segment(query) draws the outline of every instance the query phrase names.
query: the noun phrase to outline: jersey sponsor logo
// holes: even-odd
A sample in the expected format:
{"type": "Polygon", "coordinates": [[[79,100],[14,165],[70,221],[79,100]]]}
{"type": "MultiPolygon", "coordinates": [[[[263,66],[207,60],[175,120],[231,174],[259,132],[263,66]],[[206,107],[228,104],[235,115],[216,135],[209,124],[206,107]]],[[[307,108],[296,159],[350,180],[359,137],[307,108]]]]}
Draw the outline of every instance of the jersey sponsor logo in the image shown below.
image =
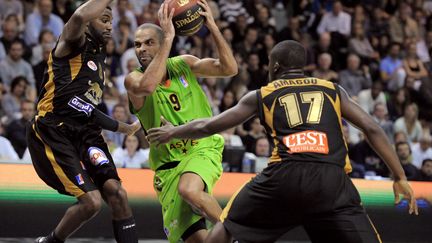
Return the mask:
{"type": "Polygon", "coordinates": [[[100,149],[96,147],[90,147],[88,150],[89,157],[92,164],[96,166],[101,166],[99,165],[107,164],[109,161],[105,153],[100,149]]]}
{"type": "Polygon", "coordinates": [[[81,185],[85,183],[83,178],[81,174],[82,173],[80,173],[76,175],[75,178],[79,186],[80,185],[81,185]]]}
{"type": "Polygon", "coordinates": [[[86,102],[80,98],[75,96],[75,97],[71,99],[68,103],[69,106],[77,110],[78,111],[83,112],[89,117],[94,109],[94,106],[86,102]]]}
{"type": "Polygon", "coordinates": [[[289,154],[298,153],[313,153],[328,154],[329,150],[327,137],[326,133],[310,130],[306,130],[308,131],[304,131],[288,135],[283,138],[283,142],[287,146],[289,154]]]}
{"type": "Polygon", "coordinates": [[[90,61],[87,62],[87,65],[91,70],[96,71],[98,68],[96,64],[94,63],[96,62],[94,62],[90,60],[90,61]]]}
{"type": "Polygon", "coordinates": [[[188,83],[184,76],[180,76],[180,80],[182,84],[185,88],[187,88],[189,84],[188,83]]]}
{"type": "Polygon", "coordinates": [[[103,92],[98,82],[92,82],[90,79],[88,82],[89,87],[90,86],[84,95],[87,98],[95,105],[97,105],[101,103],[102,102],[102,98],[103,92]]]}

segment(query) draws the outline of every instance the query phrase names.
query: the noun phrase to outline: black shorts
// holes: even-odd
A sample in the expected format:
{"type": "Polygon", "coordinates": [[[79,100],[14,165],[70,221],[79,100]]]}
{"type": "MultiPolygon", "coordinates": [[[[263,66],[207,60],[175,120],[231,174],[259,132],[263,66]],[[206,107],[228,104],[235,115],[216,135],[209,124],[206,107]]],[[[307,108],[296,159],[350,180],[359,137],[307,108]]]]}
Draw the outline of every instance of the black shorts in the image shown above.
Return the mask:
{"type": "Polygon", "coordinates": [[[63,122],[59,119],[49,116],[44,117],[39,117],[31,122],[27,130],[27,136],[28,146],[34,167],[38,175],[46,184],[55,189],[60,193],[77,197],[82,195],[87,192],[95,190],[102,189],[103,184],[109,179],[113,179],[120,180],[107,146],[101,134],[101,129],[95,125],[83,125],[77,126],[63,122]]]}
{"type": "Polygon", "coordinates": [[[297,162],[285,162],[283,163],[275,163],[271,165],[245,185],[237,194],[232,197],[222,214],[221,218],[226,229],[240,242],[257,242],[261,243],[274,242],[285,233],[296,226],[303,226],[313,242],[336,242],[341,243],[348,242],[352,243],[363,242],[373,243],[380,242],[379,236],[364,210],[362,206],[360,197],[350,178],[346,175],[343,168],[329,164],[297,162]]]}

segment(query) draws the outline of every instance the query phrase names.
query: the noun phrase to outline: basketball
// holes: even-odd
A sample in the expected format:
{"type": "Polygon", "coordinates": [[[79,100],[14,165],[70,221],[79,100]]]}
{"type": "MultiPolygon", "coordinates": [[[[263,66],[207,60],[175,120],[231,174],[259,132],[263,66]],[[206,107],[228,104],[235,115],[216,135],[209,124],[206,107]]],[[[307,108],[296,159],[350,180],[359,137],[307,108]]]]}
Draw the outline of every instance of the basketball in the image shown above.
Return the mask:
{"type": "Polygon", "coordinates": [[[194,34],[199,31],[205,21],[204,17],[199,14],[199,11],[203,11],[202,10],[201,6],[197,4],[197,0],[166,0],[168,3],[169,10],[173,8],[175,9],[173,20],[174,27],[177,35],[184,36],[189,36],[194,34]]]}

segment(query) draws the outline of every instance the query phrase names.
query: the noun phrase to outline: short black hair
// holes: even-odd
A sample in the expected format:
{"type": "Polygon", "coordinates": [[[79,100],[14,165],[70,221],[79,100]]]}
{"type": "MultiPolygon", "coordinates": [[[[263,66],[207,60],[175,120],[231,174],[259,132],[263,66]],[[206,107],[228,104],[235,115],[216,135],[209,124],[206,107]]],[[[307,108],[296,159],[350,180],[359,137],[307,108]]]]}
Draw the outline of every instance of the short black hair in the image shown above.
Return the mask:
{"type": "Polygon", "coordinates": [[[427,158],[422,161],[422,165],[423,167],[426,163],[431,162],[432,162],[432,159],[428,158],[427,158]]]}
{"type": "Polygon", "coordinates": [[[271,58],[281,66],[281,68],[288,69],[302,69],[306,64],[306,51],[304,47],[298,42],[293,40],[285,40],[275,45],[270,54],[271,58]]]}
{"type": "Polygon", "coordinates": [[[159,26],[155,24],[149,23],[145,23],[141,25],[137,28],[137,32],[139,30],[151,29],[155,30],[158,36],[159,42],[160,43],[162,43],[164,38],[164,33],[160,26],[159,26]]]}

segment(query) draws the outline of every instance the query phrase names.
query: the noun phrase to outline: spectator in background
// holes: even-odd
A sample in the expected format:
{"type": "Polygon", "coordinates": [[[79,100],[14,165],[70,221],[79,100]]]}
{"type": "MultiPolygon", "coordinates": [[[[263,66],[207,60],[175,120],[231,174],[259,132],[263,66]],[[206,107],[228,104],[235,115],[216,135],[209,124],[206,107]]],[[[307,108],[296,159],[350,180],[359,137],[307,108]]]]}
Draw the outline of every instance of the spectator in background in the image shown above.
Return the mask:
{"type": "Polygon", "coordinates": [[[148,160],[149,158],[149,149],[143,149],[141,146],[140,140],[137,135],[129,135],[124,137],[121,147],[116,148],[113,152],[112,156],[117,168],[133,168],[137,169],[144,168],[149,168],[148,160]]]}
{"type": "Polygon", "coordinates": [[[411,162],[411,149],[409,143],[405,142],[398,142],[400,143],[396,143],[395,148],[403,169],[405,173],[408,180],[415,180],[418,176],[419,171],[418,170],[411,162]]]}
{"type": "Polygon", "coordinates": [[[408,38],[418,39],[420,35],[419,36],[419,31],[418,24],[410,17],[411,10],[410,6],[402,1],[399,5],[399,7],[396,14],[391,17],[389,23],[389,31],[392,42],[396,42],[400,44],[405,44],[404,40],[408,38]]]}
{"type": "Polygon", "coordinates": [[[371,77],[368,66],[364,65],[362,70],[360,70],[360,58],[355,54],[350,54],[347,59],[347,69],[343,70],[339,73],[339,84],[347,91],[350,96],[357,96],[361,90],[367,89],[371,87],[372,83],[371,77]]]}
{"type": "Polygon", "coordinates": [[[299,41],[301,40],[301,36],[300,23],[299,17],[295,16],[291,16],[293,17],[288,18],[288,25],[279,32],[277,36],[278,36],[278,42],[285,40],[294,40],[299,41]]]}
{"type": "Polygon", "coordinates": [[[133,38],[133,34],[137,27],[137,20],[133,11],[129,9],[129,1],[127,0],[117,0],[117,4],[114,6],[112,11],[113,13],[113,33],[120,33],[120,27],[119,23],[121,19],[126,19],[129,24],[131,32],[129,33],[131,38],[133,38]]]}
{"type": "Polygon", "coordinates": [[[276,34],[275,21],[273,17],[271,16],[270,9],[265,5],[261,5],[257,10],[257,15],[255,16],[255,20],[253,24],[252,25],[256,27],[258,29],[260,36],[264,36],[265,34],[269,34],[273,36],[276,34]]]}
{"type": "MultiPolygon", "coordinates": [[[[25,77],[19,76],[12,80],[10,92],[5,94],[1,100],[3,108],[6,114],[7,118],[7,124],[12,120],[16,119],[20,119],[22,117],[21,110],[21,101],[27,99],[26,95],[26,91],[29,84],[25,77]]],[[[28,99],[33,101],[35,99],[28,99]]]]}
{"type": "Polygon", "coordinates": [[[235,134],[236,128],[237,127],[233,127],[231,128],[221,132],[220,134],[223,136],[225,142],[225,146],[243,147],[243,143],[241,137],[235,134]]]}
{"type": "Polygon", "coordinates": [[[373,12],[371,18],[369,29],[368,31],[371,36],[382,36],[388,34],[388,30],[389,26],[388,22],[389,16],[383,9],[379,7],[375,7],[372,11],[373,12]]]}
{"type": "Polygon", "coordinates": [[[333,32],[338,33],[342,36],[347,37],[351,34],[351,16],[347,13],[343,11],[343,7],[341,1],[334,1],[333,4],[332,11],[324,14],[321,20],[317,29],[317,33],[320,35],[325,32],[333,32]]]}
{"type": "Polygon", "coordinates": [[[393,122],[388,119],[388,114],[386,105],[381,103],[376,103],[372,114],[373,119],[377,122],[384,131],[391,142],[393,140],[394,133],[393,128],[393,122]]]}
{"type": "Polygon", "coordinates": [[[12,14],[13,14],[19,17],[20,24],[24,23],[23,22],[24,11],[23,10],[23,5],[21,1],[19,0],[0,0],[0,7],[1,5],[0,12],[0,24],[4,19],[5,21],[6,17],[12,14]]]}
{"type": "Polygon", "coordinates": [[[20,41],[16,40],[11,45],[9,50],[9,54],[7,56],[4,60],[0,62],[0,77],[8,90],[10,86],[13,79],[19,76],[24,76],[33,89],[35,85],[35,81],[33,71],[31,65],[26,61],[22,58],[23,52],[23,45],[20,41]]]}
{"type": "Polygon", "coordinates": [[[31,57],[32,53],[32,50],[26,45],[24,39],[23,40],[20,36],[19,27],[19,22],[14,19],[12,15],[11,15],[3,22],[2,27],[3,35],[0,39],[1,42],[7,55],[13,42],[17,41],[21,42],[24,49],[23,58],[27,59],[31,57]]]}
{"type": "Polygon", "coordinates": [[[3,103],[2,103],[4,95],[7,93],[4,87],[4,85],[1,80],[0,78],[0,122],[6,121],[7,120],[6,113],[3,107],[3,103]]]}
{"type": "Polygon", "coordinates": [[[10,141],[13,147],[17,153],[20,159],[22,158],[26,149],[27,149],[26,130],[27,125],[34,116],[35,112],[35,105],[34,101],[28,100],[22,100],[20,106],[21,118],[13,120],[6,128],[6,136],[10,141]]]}
{"type": "Polygon", "coordinates": [[[396,91],[396,92],[392,94],[390,99],[387,103],[387,107],[389,114],[389,119],[393,121],[396,121],[399,117],[403,116],[404,109],[406,105],[410,103],[409,93],[405,88],[401,88],[396,91]]]}
{"type": "Polygon", "coordinates": [[[400,88],[404,86],[405,82],[406,72],[404,71],[402,61],[400,57],[400,44],[393,42],[389,47],[388,56],[383,59],[380,64],[380,73],[381,79],[386,85],[388,90],[395,91],[400,88]]]}
{"type": "Polygon", "coordinates": [[[35,86],[37,94],[38,96],[40,92],[43,79],[43,76],[48,65],[47,64],[51,51],[54,47],[54,44],[48,44],[48,43],[41,46],[42,48],[42,60],[40,60],[37,64],[33,66],[33,71],[36,83],[35,86]]]}
{"type": "Polygon", "coordinates": [[[315,53],[316,57],[316,58],[314,61],[317,65],[319,56],[323,53],[327,53],[331,55],[332,59],[335,59],[337,56],[336,52],[332,49],[332,39],[331,35],[327,32],[323,32],[319,37],[318,43],[314,46],[314,48],[313,52],[315,53]]]}
{"type": "Polygon", "coordinates": [[[412,153],[412,164],[418,168],[419,170],[422,166],[422,162],[426,159],[432,159],[432,151],[431,144],[432,140],[431,135],[427,133],[423,133],[418,143],[415,143],[411,145],[412,153]]]}
{"type": "Polygon", "coordinates": [[[18,154],[16,152],[11,143],[8,139],[4,137],[4,126],[2,122],[0,122],[0,160],[11,162],[12,161],[19,160],[18,154]]]}
{"type": "Polygon", "coordinates": [[[248,27],[246,31],[246,34],[244,40],[236,45],[235,48],[236,52],[240,53],[243,58],[243,59],[247,59],[249,53],[254,53],[259,52],[260,48],[261,47],[257,45],[258,35],[258,29],[257,29],[253,27],[248,27]]]}
{"type": "Polygon", "coordinates": [[[127,95],[126,89],[124,85],[125,78],[129,73],[133,71],[139,67],[139,64],[136,58],[131,58],[127,60],[127,73],[125,73],[114,78],[113,80],[115,80],[115,85],[118,91],[119,95],[120,95],[122,96],[127,95]]]}
{"type": "Polygon", "coordinates": [[[43,29],[47,29],[51,31],[54,35],[56,39],[59,37],[63,29],[64,23],[62,19],[58,16],[52,13],[53,7],[52,0],[39,0],[37,5],[38,9],[29,15],[26,20],[25,37],[26,44],[29,46],[33,46],[37,44],[38,40],[40,34],[43,29]]]}
{"type": "Polygon", "coordinates": [[[237,16],[243,15],[247,21],[247,22],[251,22],[248,19],[250,18],[249,14],[246,9],[243,5],[243,1],[233,0],[223,0],[219,1],[219,3],[220,8],[221,18],[229,23],[233,23],[237,20],[237,16]]]}
{"type": "Polygon", "coordinates": [[[260,59],[258,54],[256,53],[249,53],[248,58],[247,67],[247,71],[249,75],[249,82],[247,86],[248,90],[255,90],[260,88],[268,84],[267,77],[267,73],[260,65],[260,59]]]}
{"type": "Polygon", "coordinates": [[[411,103],[406,106],[404,110],[404,115],[396,120],[394,124],[394,131],[397,132],[401,131],[406,133],[408,138],[408,142],[413,143],[418,142],[423,134],[423,130],[421,125],[418,119],[418,107],[415,103],[411,103]]]}
{"type": "Polygon", "coordinates": [[[349,46],[349,51],[354,53],[358,55],[363,59],[366,64],[368,64],[373,61],[379,60],[379,53],[373,49],[372,45],[371,44],[365,34],[364,26],[362,24],[356,23],[353,28],[353,34],[349,41],[348,48],[349,46]]]}
{"type": "Polygon", "coordinates": [[[220,113],[234,106],[237,102],[235,95],[233,91],[229,89],[226,89],[224,92],[221,103],[219,107],[219,111],[220,113]]]}
{"type": "Polygon", "coordinates": [[[265,136],[261,136],[257,138],[256,138],[254,146],[254,154],[258,157],[270,157],[270,144],[267,137],[265,136]]]}
{"type": "Polygon", "coordinates": [[[248,27],[247,18],[248,18],[246,14],[239,14],[235,19],[237,20],[234,22],[229,24],[229,28],[232,30],[233,34],[233,45],[235,45],[243,41],[246,35],[247,27],[248,27]]]}
{"type": "Polygon", "coordinates": [[[74,11],[75,10],[72,2],[74,1],[70,0],[53,0],[53,9],[52,13],[60,17],[64,23],[66,23],[72,15],[74,11]]]}
{"type": "Polygon", "coordinates": [[[428,73],[422,61],[418,58],[417,53],[417,46],[415,42],[412,42],[407,45],[406,51],[407,49],[406,55],[402,62],[404,70],[405,70],[407,79],[409,78],[414,80],[415,81],[426,79],[428,77],[428,73]]]}
{"type": "Polygon", "coordinates": [[[334,71],[330,69],[330,68],[332,64],[332,56],[328,53],[323,53],[319,55],[318,60],[318,65],[317,70],[313,71],[312,76],[317,77],[315,78],[323,79],[334,82],[334,83],[338,83],[338,74],[334,71]]]}
{"type": "Polygon", "coordinates": [[[362,108],[365,111],[369,114],[371,114],[376,104],[379,103],[386,105],[387,105],[385,95],[383,91],[382,83],[378,81],[375,81],[370,89],[366,89],[359,92],[358,97],[358,103],[362,108]]]}
{"type": "Polygon", "coordinates": [[[423,181],[432,181],[432,159],[424,159],[422,163],[421,169],[416,180],[423,181]]]}
{"type": "Polygon", "coordinates": [[[214,115],[216,115],[220,113],[219,108],[220,103],[223,96],[223,92],[217,87],[217,79],[213,77],[207,77],[209,78],[204,78],[201,85],[202,89],[206,95],[209,101],[213,114],[214,115]]]}
{"type": "Polygon", "coordinates": [[[272,35],[268,34],[266,34],[263,39],[263,46],[259,52],[259,56],[260,66],[266,71],[268,71],[268,66],[269,60],[268,58],[270,54],[271,49],[274,47],[275,43],[274,37],[272,35]]]}
{"type": "MultiPolygon", "coordinates": [[[[125,136],[125,134],[121,133],[114,132],[106,130],[103,130],[103,134],[106,142],[107,143],[109,148],[114,148],[121,147],[123,144],[125,136]]],[[[129,115],[127,108],[122,104],[115,104],[112,110],[112,118],[117,121],[122,122],[129,123],[130,118],[129,115]]]]}
{"type": "Polygon", "coordinates": [[[48,30],[42,30],[42,32],[41,32],[38,40],[38,44],[33,47],[32,50],[32,55],[30,60],[30,64],[33,66],[37,64],[41,61],[43,60],[43,48],[42,46],[47,44],[52,46],[52,48],[55,46],[56,40],[52,32],[48,30]]]}
{"type": "Polygon", "coordinates": [[[116,52],[116,48],[114,40],[112,38],[107,42],[106,47],[106,57],[105,62],[107,66],[107,69],[105,70],[105,74],[108,79],[112,80],[112,77],[116,77],[120,75],[122,71],[120,63],[120,55],[116,52]]]}
{"type": "Polygon", "coordinates": [[[118,21],[118,32],[114,37],[115,44],[117,53],[122,53],[126,51],[128,49],[133,47],[134,45],[132,38],[131,24],[127,18],[124,17],[118,21]]]}
{"type": "Polygon", "coordinates": [[[265,129],[260,122],[259,118],[257,117],[253,117],[255,118],[250,119],[247,125],[249,125],[249,129],[248,127],[243,128],[242,130],[240,125],[238,131],[238,132],[242,139],[243,143],[245,146],[247,152],[255,153],[255,146],[256,140],[260,137],[265,136],[265,129]]]}

